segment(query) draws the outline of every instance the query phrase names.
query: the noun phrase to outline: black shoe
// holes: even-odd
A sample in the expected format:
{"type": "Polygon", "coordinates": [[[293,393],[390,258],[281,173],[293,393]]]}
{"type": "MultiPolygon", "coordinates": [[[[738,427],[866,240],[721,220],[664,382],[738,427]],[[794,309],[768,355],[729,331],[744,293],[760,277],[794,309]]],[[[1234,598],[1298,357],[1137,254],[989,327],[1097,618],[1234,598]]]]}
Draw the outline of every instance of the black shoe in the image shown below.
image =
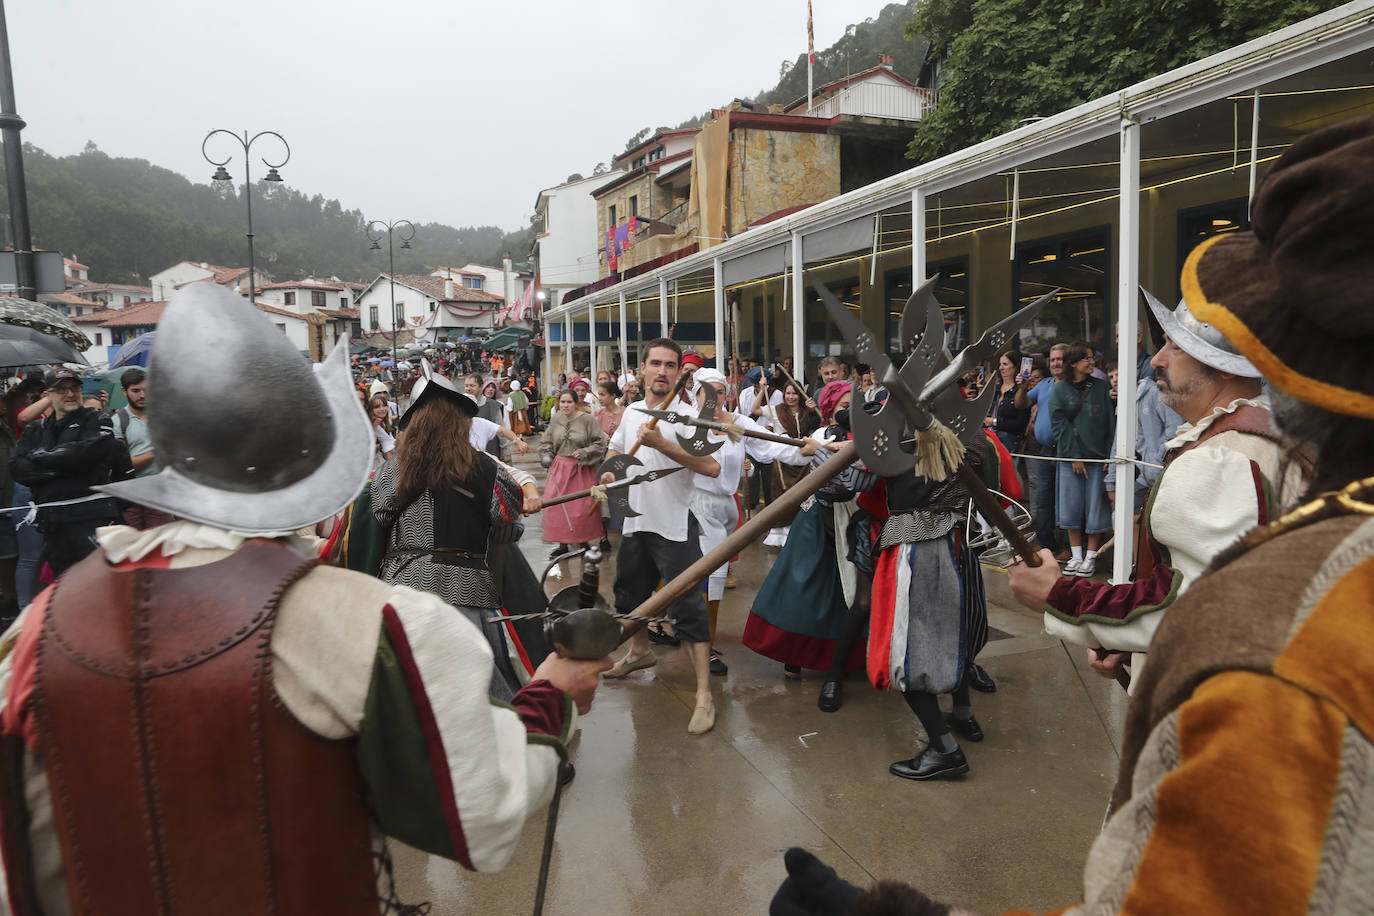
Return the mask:
{"type": "Polygon", "coordinates": [[[612,549],[612,545],[608,538],[604,537],[600,540],[599,549],[603,554],[608,554],[612,549]]]}
{"type": "Polygon", "coordinates": [[[818,708],[824,712],[833,712],[838,710],[842,704],[842,683],[837,680],[826,680],[822,686],[818,699],[818,708]]]}
{"type": "Polygon", "coordinates": [[[650,624],[647,628],[648,639],[651,643],[664,646],[680,646],[680,639],[675,636],[662,631],[659,627],[650,624]]]}
{"type": "Polygon", "coordinates": [[[996,692],[996,683],[980,665],[974,664],[969,670],[967,676],[968,684],[974,689],[984,693],[991,693],[996,692]]]}
{"type": "Polygon", "coordinates": [[[961,749],[957,747],[951,753],[943,753],[937,750],[932,745],[927,747],[913,759],[895,762],[888,768],[892,774],[906,779],[919,780],[954,777],[967,773],[969,769],[967,760],[961,749]]]}
{"type": "Polygon", "coordinates": [[[795,680],[801,678],[801,669],[799,666],[789,665],[784,665],[784,670],[785,678],[795,680]]]}
{"type": "Polygon", "coordinates": [[[981,742],[984,738],[984,733],[976,719],[972,716],[965,718],[958,718],[951,714],[945,714],[945,721],[953,731],[974,742],[981,742]]]}
{"type": "Polygon", "coordinates": [[[569,547],[565,544],[559,544],[549,553],[549,560],[555,560],[569,552],[569,547]]]}
{"type": "Polygon", "coordinates": [[[728,667],[724,661],[720,653],[711,648],[709,659],[709,670],[711,675],[725,676],[728,672],[728,667]]]}

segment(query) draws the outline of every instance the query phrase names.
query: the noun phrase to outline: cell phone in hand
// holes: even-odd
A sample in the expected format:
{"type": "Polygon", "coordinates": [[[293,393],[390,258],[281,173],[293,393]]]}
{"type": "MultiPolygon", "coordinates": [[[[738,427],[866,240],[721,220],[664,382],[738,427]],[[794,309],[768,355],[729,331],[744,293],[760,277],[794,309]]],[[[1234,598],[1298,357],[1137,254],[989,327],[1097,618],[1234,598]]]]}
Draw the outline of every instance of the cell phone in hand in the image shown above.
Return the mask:
{"type": "Polygon", "coordinates": [[[1021,357],[1019,376],[1022,380],[1028,379],[1032,368],[1033,360],[1029,357],[1021,357]]]}
{"type": "Polygon", "coordinates": [[[979,385],[982,385],[985,380],[985,371],[984,367],[980,366],[977,372],[977,381],[979,385]]]}

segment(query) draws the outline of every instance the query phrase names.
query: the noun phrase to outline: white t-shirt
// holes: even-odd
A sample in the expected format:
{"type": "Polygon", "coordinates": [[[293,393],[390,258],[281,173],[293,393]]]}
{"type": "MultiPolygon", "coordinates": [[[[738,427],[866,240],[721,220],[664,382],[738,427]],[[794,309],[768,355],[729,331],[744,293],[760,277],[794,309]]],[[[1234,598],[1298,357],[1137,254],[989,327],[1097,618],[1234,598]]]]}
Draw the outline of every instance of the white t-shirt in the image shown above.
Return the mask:
{"type": "Polygon", "coordinates": [[[484,418],[474,416],[471,420],[469,435],[469,441],[472,447],[480,451],[485,451],[490,443],[498,434],[500,427],[495,423],[484,418]]]}
{"type": "MultiPolygon", "coordinates": [[[[629,488],[630,506],[641,515],[624,519],[623,533],[627,535],[642,531],[658,534],[670,541],[682,542],[687,539],[689,509],[696,475],[691,472],[680,472],[662,479],[629,488]]],[[[636,402],[624,410],[620,425],[610,440],[610,449],[621,454],[627,453],[636,441],[641,427],[651,419],[645,412],[643,402],[636,402]]],[[[643,445],[634,455],[642,462],[645,470],[674,468],[680,465],[655,449],[643,445]]],[[[656,428],[671,441],[678,432],[687,437],[694,432],[693,428],[661,421],[656,428]]],[[[629,473],[634,476],[643,472],[633,466],[629,473]]]]}

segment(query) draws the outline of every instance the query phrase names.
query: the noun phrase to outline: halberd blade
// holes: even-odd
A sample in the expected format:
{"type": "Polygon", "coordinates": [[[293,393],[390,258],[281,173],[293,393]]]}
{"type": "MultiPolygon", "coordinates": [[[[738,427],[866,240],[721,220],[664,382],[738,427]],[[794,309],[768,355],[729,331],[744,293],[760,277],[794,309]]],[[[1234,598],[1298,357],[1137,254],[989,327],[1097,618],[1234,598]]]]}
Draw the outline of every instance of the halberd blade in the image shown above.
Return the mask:
{"type": "MultiPolygon", "coordinates": [[[[714,453],[724,444],[724,440],[710,441],[708,428],[697,426],[692,429],[691,435],[685,437],[680,433],[675,434],[679,445],[690,454],[697,456],[704,456],[714,453]]],[[[714,421],[717,404],[717,393],[713,384],[702,385],[702,404],[695,418],[699,420],[714,421]]]]}
{"type": "Polygon", "coordinates": [[[1007,345],[1015,334],[1035,317],[1061,290],[1055,289],[989,328],[976,342],[963,349],[948,366],[943,369],[922,388],[919,398],[921,402],[928,403],[943,390],[951,386],[962,375],[972,369],[980,362],[993,356],[1007,345]]]}

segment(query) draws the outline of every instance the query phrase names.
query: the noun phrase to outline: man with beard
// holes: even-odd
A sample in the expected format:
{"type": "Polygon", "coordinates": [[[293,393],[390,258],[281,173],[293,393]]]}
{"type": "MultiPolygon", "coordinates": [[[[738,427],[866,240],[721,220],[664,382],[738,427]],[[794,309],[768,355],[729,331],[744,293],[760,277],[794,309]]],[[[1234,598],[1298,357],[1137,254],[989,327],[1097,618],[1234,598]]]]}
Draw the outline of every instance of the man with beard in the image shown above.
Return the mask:
{"type": "MultiPolygon", "coordinates": [[[[128,448],[135,477],[151,476],[159,471],[149,435],[146,419],[147,395],[147,374],[143,369],[135,367],[127,370],[120,376],[120,384],[128,402],[126,406],[115,411],[112,416],[115,434],[128,448]]],[[[172,515],[148,507],[129,504],[120,511],[125,524],[143,531],[173,521],[172,515]]]]}
{"type": "MultiPolygon", "coordinates": [[[[630,613],[646,600],[660,583],[670,581],[701,557],[700,526],[690,509],[695,487],[694,475],[679,473],[631,490],[629,502],[638,515],[626,518],[617,557],[614,596],[617,613],[630,613]]],[[[664,337],[647,342],[641,374],[646,387],[646,399],[628,406],[605,454],[629,453],[637,442],[642,446],[636,453],[646,469],[668,469],[679,465],[703,477],[716,478],[722,473],[716,457],[691,455],[678,444],[676,433],[692,435],[694,428],[661,423],[651,428],[645,408],[661,408],[670,399],[681,371],[682,352],[678,344],[664,337]]],[[[707,608],[699,590],[692,589],[671,605],[667,614],[693,668],[696,682],[695,707],[687,730],[696,736],[712,730],[716,718],[710,683],[710,635],[707,608]]],[[[648,630],[640,627],[631,639],[628,650],[603,677],[621,679],[635,670],[655,665],[658,661],[648,644],[648,630]]],[[[615,476],[604,472],[600,483],[612,483],[615,476]]]]}
{"type": "Polygon", "coordinates": [[[1150,305],[1166,334],[1166,342],[1152,360],[1161,401],[1185,420],[1167,446],[1165,466],[1147,500],[1133,581],[1118,586],[1064,574],[1054,561],[1034,568],[1019,563],[1010,570],[1011,588],[1025,606],[1044,611],[1046,629],[1052,636],[1089,647],[1089,663],[1104,676],[1117,677],[1128,653],[1135,653],[1135,675],[1165,612],[1219,553],[1256,525],[1279,515],[1276,500],[1296,495],[1292,488],[1280,486],[1281,453],[1256,368],[1214,328],[1197,320],[1182,302],[1173,313],[1147,293],[1150,305]]]}

